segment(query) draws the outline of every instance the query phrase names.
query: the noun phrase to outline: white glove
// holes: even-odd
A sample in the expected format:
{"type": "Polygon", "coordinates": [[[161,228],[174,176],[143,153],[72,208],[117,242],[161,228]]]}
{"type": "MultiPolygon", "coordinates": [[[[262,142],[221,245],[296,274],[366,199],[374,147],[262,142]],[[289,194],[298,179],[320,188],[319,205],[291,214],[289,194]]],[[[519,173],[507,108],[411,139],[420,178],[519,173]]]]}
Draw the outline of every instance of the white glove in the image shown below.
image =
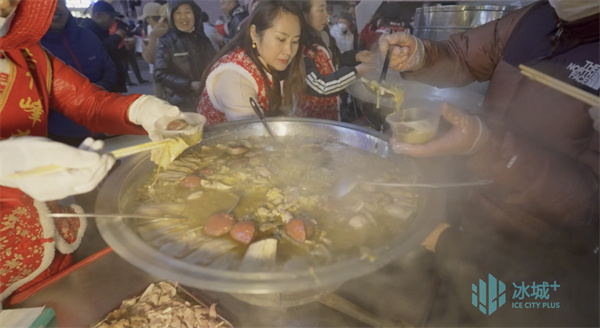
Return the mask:
{"type": "Polygon", "coordinates": [[[131,122],[142,126],[148,133],[151,140],[156,141],[164,138],[157,132],[155,126],[156,121],[165,116],[174,117],[178,116],[181,112],[178,107],[174,106],[163,100],[152,96],[144,95],[139,98],[130,105],[128,112],[128,117],[131,122]]]}
{"type": "Polygon", "coordinates": [[[0,142],[0,185],[19,189],[35,199],[41,201],[45,201],[61,199],[71,195],[79,194],[91,191],[104,178],[115,162],[115,158],[108,154],[100,154],[92,150],[102,150],[103,142],[88,138],[82,144],[82,149],[76,148],[41,137],[26,136],[7,139],[0,142]],[[57,165],[64,168],[60,170],[28,176],[10,176],[16,173],[50,165],[57,165]]]}
{"type": "Polygon", "coordinates": [[[379,47],[381,52],[385,55],[391,45],[394,47],[390,56],[389,68],[402,72],[403,71],[415,71],[424,66],[425,52],[423,42],[418,38],[406,32],[400,32],[381,36],[379,40],[379,47]]]}

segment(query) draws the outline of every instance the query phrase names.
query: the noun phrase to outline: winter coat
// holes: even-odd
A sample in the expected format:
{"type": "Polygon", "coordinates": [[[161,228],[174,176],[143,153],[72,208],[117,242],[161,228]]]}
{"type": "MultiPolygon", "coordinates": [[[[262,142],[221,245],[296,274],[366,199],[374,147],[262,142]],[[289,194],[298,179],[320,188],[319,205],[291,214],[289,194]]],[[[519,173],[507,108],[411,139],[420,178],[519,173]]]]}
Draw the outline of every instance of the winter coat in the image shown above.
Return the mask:
{"type": "MultiPolygon", "coordinates": [[[[115,64],[112,60],[95,34],[89,30],[78,25],[73,16],[69,16],[66,25],[62,31],[58,31],[48,30],[39,42],[55,56],[84,75],[93,83],[108,91],[115,91],[115,87],[117,82],[117,70],[115,64]]],[[[63,136],[75,138],[82,138],[91,136],[91,132],[86,128],[75,123],[62,114],[51,109],[49,116],[49,133],[53,135],[63,136]]]]}
{"type": "Polygon", "coordinates": [[[599,14],[570,23],[560,21],[547,1],[541,1],[515,11],[483,26],[460,34],[451,35],[447,41],[435,42],[425,40],[425,66],[418,71],[402,73],[403,78],[419,80],[439,87],[462,86],[475,81],[490,81],[484,104],[483,119],[492,131],[492,137],[481,151],[467,158],[466,165],[472,178],[485,176],[494,180],[493,185],[474,189],[464,204],[463,229],[496,229],[509,235],[526,236],[533,240],[557,242],[557,236],[564,236],[569,243],[584,243],[580,233],[576,239],[571,234],[591,231],[597,239],[598,206],[599,137],[588,112],[589,105],[528,78],[520,73],[519,65],[525,65],[545,73],[585,91],[598,95],[600,89],[599,14]]]}
{"type": "Polygon", "coordinates": [[[187,1],[175,1],[170,3],[169,18],[170,30],[158,40],[156,51],[154,74],[155,80],[164,87],[164,99],[184,111],[195,111],[198,103],[197,96],[192,89],[191,85],[192,81],[201,81],[202,75],[216,52],[209,40],[204,33],[200,14],[202,9],[192,1],[187,1]],[[173,22],[173,13],[177,7],[186,2],[191,5],[194,11],[195,24],[192,32],[183,32],[177,29],[173,22]]]}
{"type": "Polygon", "coordinates": [[[108,30],[103,28],[90,18],[85,18],[81,23],[82,26],[92,31],[98,38],[103,43],[104,47],[115,64],[117,68],[117,83],[115,91],[118,92],[127,92],[126,80],[127,80],[125,68],[121,63],[123,59],[120,47],[123,41],[122,37],[116,34],[110,34],[108,30]]]}
{"type": "MultiPolygon", "coordinates": [[[[0,38],[1,60],[10,62],[10,72],[0,79],[0,89],[4,90],[0,95],[0,139],[29,135],[34,136],[46,136],[49,108],[53,108],[94,132],[104,132],[114,134],[145,134],[144,130],[126,119],[129,105],[140,95],[127,96],[105,92],[90,82],[78,72],[44,50],[38,42],[50,24],[56,1],[24,1],[19,3],[18,14],[12,21],[8,34],[0,38]]],[[[0,248],[0,300],[4,300],[16,290],[39,282],[69,265],[69,254],[79,246],[86,224],[84,219],[74,218],[56,220],[42,215],[46,212],[80,212],[81,208],[75,205],[64,207],[54,202],[37,202],[18,189],[0,186],[0,225],[2,229],[0,248]]]]}
{"type": "Polygon", "coordinates": [[[159,38],[166,34],[169,28],[168,23],[164,20],[156,24],[152,30],[149,34],[148,39],[148,43],[142,46],[142,57],[150,64],[154,64],[155,60],[156,46],[159,38]]]}

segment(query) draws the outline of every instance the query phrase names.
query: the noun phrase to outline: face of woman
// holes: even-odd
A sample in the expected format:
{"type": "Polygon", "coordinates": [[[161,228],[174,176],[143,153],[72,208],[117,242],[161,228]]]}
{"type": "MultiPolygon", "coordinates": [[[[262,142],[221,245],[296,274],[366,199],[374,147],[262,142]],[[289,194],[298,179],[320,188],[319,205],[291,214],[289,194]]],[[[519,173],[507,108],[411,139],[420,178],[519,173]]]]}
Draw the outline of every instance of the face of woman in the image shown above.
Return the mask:
{"type": "Polygon", "coordinates": [[[329,16],[326,9],[326,0],[310,0],[311,5],[310,12],[308,17],[306,17],[308,24],[314,28],[319,31],[323,31],[327,25],[329,16]]]}
{"type": "Polygon", "coordinates": [[[69,11],[66,5],[66,4],[65,0],[59,0],[57,4],[56,9],[54,13],[52,21],[49,28],[52,30],[62,30],[65,26],[69,16],[69,11]]]}
{"type": "Polygon", "coordinates": [[[253,24],[250,29],[252,39],[256,45],[256,49],[259,55],[266,64],[279,71],[285,70],[298,51],[299,47],[301,28],[299,18],[293,14],[287,13],[280,13],[274,21],[271,27],[263,31],[262,35],[257,35],[255,26],[253,24]]]}
{"type": "Polygon", "coordinates": [[[190,4],[182,4],[176,8],[173,14],[173,20],[176,28],[184,32],[190,32],[194,27],[195,20],[194,13],[190,4]]]}

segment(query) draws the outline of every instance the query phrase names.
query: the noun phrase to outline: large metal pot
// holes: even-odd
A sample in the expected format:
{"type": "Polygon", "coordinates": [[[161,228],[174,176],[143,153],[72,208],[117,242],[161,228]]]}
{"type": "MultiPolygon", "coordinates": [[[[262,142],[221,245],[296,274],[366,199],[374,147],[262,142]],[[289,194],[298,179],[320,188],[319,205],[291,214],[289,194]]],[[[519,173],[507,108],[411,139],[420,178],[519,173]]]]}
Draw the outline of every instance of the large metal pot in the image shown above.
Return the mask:
{"type": "MultiPolygon", "coordinates": [[[[118,254],[132,264],[152,274],[179,282],[184,285],[202,289],[231,293],[243,300],[256,305],[283,306],[292,306],[314,301],[324,294],[331,292],[344,282],[370,273],[400,257],[416,247],[433,228],[442,217],[442,209],[438,205],[441,195],[434,192],[423,194],[424,204],[414,223],[403,233],[378,250],[374,260],[355,258],[311,270],[283,272],[236,272],[209,268],[192,264],[167,256],[145,243],[131,228],[131,223],[125,216],[111,220],[102,220],[97,222],[100,233],[107,243],[118,254]]],[[[269,122],[275,134],[289,136],[310,136],[336,141],[369,151],[384,158],[404,161],[408,159],[393,153],[385,135],[372,130],[349,124],[329,121],[298,118],[269,118],[269,122]]],[[[107,179],[100,189],[95,209],[99,213],[119,212],[131,213],[137,190],[150,176],[155,168],[148,155],[140,154],[124,160],[121,164],[107,179]]],[[[232,122],[206,127],[202,144],[217,143],[254,136],[265,136],[265,129],[258,120],[232,122]]]]}
{"type": "Polygon", "coordinates": [[[423,38],[434,40],[446,40],[450,34],[464,32],[468,30],[499,18],[509,12],[519,8],[515,6],[493,5],[445,5],[443,6],[435,6],[421,7],[416,9],[414,20],[414,35],[423,38]]]}

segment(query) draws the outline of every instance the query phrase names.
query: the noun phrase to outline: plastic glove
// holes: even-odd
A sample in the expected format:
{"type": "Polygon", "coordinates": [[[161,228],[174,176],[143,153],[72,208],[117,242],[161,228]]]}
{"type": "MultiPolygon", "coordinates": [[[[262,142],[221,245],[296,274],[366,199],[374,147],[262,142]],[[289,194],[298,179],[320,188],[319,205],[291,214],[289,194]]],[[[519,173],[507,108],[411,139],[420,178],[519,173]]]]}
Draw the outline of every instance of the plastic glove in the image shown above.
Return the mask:
{"type": "Polygon", "coordinates": [[[356,61],[360,63],[373,63],[375,60],[375,54],[372,52],[365,50],[364,50],[356,53],[355,58],[356,61]]]}
{"type": "Polygon", "coordinates": [[[590,108],[589,109],[589,114],[591,117],[593,121],[593,126],[596,131],[600,131],[600,107],[592,107],[590,108]]]}
{"type": "MultiPolygon", "coordinates": [[[[41,201],[56,200],[72,195],[88,192],[95,188],[106,175],[115,162],[115,158],[108,154],[100,154],[96,152],[76,148],[44,138],[27,136],[8,139],[0,142],[0,185],[19,189],[35,199],[41,201]],[[30,176],[18,177],[10,176],[17,172],[43,167],[49,165],[58,165],[64,168],[58,171],[49,172],[30,176]]],[[[100,141],[94,141],[89,137],[82,144],[84,148],[94,148],[100,150],[104,144],[100,141]]]]}
{"type": "Polygon", "coordinates": [[[155,141],[164,139],[157,131],[155,125],[156,121],[165,116],[174,117],[178,116],[181,112],[178,107],[174,106],[163,100],[152,96],[146,95],[142,96],[132,103],[128,111],[128,117],[131,122],[142,126],[148,133],[151,140],[155,141]]]}
{"type": "Polygon", "coordinates": [[[441,108],[443,118],[452,124],[452,128],[448,133],[425,144],[411,144],[403,143],[393,137],[390,141],[393,151],[397,153],[405,154],[416,157],[427,157],[451,155],[465,154],[471,154],[477,152],[487,141],[490,134],[489,130],[479,117],[467,114],[460,109],[448,103],[442,103],[441,108]]]}
{"type": "Polygon", "coordinates": [[[424,66],[424,62],[425,52],[423,42],[418,38],[406,32],[399,32],[388,35],[384,35],[379,38],[379,49],[385,57],[390,46],[394,46],[390,57],[389,68],[398,71],[414,71],[424,66]]]}

